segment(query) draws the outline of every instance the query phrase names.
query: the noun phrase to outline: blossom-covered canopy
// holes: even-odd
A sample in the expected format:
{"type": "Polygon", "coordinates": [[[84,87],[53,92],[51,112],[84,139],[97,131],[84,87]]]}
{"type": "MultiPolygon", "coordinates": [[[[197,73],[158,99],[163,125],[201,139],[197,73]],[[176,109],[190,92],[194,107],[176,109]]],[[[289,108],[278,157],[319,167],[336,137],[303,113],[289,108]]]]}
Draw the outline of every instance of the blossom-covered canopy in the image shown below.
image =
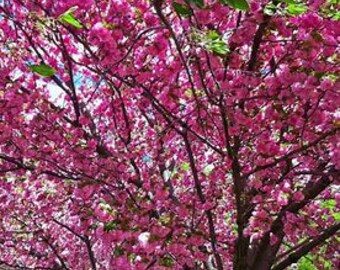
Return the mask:
{"type": "Polygon", "coordinates": [[[297,262],[319,269],[338,269],[337,233],[340,227],[339,218],[340,119],[339,72],[339,2],[335,0],[170,0],[0,0],[0,266],[22,269],[107,269],[140,270],[155,269],[282,270],[297,262]]]}

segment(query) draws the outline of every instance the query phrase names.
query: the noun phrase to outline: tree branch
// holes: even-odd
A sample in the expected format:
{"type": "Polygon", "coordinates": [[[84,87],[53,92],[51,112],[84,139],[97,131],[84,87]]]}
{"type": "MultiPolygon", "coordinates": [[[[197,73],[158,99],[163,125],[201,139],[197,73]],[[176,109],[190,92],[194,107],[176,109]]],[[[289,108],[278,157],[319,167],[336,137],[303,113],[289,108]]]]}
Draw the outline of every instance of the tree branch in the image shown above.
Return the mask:
{"type": "MultiPolygon", "coordinates": [[[[206,199],[203,192],[201,184],[199,180],[198,174],[195,163],[194,155],[192,151],[190,143],[188,139],[187,134],[183,134],[183,138],[185,143],[185,145],[189,159],[190,166],[193,176],[195,184],[195,188],[201,203],[205,203],[206,199]]],[[[216,261],[218,270],[223,270],[223,264],[222,259],[219,254],[217,250],[217,245],[216,234],[214,226],[213,217],[211,210],[206,210],[205,212],[207,216],[209,229],[210,239],[213,251],[216,261]]]]}
{"type": "Polygon", "coordinates": [[[307,254],[313,249],[321,244],[326,240],[336,234],[340,228],[340,223],[338,223],[334,225],[325,230],[322,234],[317,237],[312,241],[306,244],[293,253],[291,254],[285,259],[275,266],[272,270],[283,270],[290,265],[297,262],[298,260],[307,254]]]}
{"type": "Polygon", "coordinates": [[[251,54],[250,59],[248,63],[248,71],[253,71],[257,63],[257,57],[258,53],[262,40],[264,34],[267,26],[268,26],[271,16],[264,14],[264,19],[262,23],[259,26],[255,34],[254,41],[253,39],[253,44],[251,50],[251,54]]]}

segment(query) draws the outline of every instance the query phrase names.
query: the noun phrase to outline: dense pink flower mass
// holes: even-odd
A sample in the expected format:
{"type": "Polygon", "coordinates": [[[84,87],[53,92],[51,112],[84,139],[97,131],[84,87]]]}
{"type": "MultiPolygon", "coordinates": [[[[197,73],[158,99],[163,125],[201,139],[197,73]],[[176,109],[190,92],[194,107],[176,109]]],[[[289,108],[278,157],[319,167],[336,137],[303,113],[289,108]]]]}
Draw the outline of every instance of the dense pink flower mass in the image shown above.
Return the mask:
{"type": "Polygon", "coordinates": [[[339,269],[337,233],[339,228],[340,111],[338,48],[340,29],[337,1],[327,0],[235,0],[58,0],[0,0],[0,266],[12,269],[99,269],[147,270],[152,269],[282,270],[304,258],[318,269],[339,269]]]}

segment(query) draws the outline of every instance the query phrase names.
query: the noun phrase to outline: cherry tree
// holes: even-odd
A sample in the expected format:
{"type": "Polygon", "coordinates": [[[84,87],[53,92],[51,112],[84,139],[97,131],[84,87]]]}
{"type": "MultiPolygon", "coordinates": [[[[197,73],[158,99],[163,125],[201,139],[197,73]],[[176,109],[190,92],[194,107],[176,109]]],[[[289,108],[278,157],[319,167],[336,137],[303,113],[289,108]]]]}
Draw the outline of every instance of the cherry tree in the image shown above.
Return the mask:
{"type": "Polygon", "coordinates": [[[17,269],[188,269],[281,270],[301,261],[311,269],[338,269],[337,233],[340,227],[339,216],[340,121],[338,107],[340,103],[338,74],[339,2],[332,0],[177,0],[173,1],[153,0],[0,0],[0,266],[17,269]]]}

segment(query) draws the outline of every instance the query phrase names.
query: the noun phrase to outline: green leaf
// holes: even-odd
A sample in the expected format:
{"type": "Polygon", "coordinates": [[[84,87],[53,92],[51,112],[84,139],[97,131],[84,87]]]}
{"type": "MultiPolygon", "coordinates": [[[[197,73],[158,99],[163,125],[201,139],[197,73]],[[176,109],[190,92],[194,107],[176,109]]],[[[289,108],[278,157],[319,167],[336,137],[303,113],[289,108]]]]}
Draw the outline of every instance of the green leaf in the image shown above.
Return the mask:
{"type": "Polygon", "coordinates": [[[109,232],[117,228],[118,227],[118,223],[115,221],[110,221],[112,222],[104,223],[104,230],[105,232],[109,232]]]}
{"type": "Polygon", "coordinates": [[[327,8],[329,9],[323,9],[323,13],[329,18],[333,20],[337,20],[336,21],[340,20],[340,12],[336,10],[334,10],[327,8]]]}
{"type": "Polygon", "coordinates": [[[185,162],[183,162],[183,165],[182,163],[181,167],[184,171],[188,171],[190,168],[190,167],[189,163],[185,162]]]}
{"type": "Polygon", "coordinates": [[[212,41],[217,40],[221,37],[220,36],[216,31],[210,30],[212,31],[208,31],[207,36],[208,39],[212,41]]]}
{"type": "Polygon", "coordinates": [[[173,260],[169,257],[166,256],[166,257],[161,258],[161,260],[160,264],[165,267],[170,268],[172,268],[173,264],[173,260]]]}
{"type": "Polygon", "coordinates": [[[64,13],[59,16],[58,19],[60,22],[69,24],[75,27],[75,28],[82,29],[83,27],[79,21],[74,17],[73,12],[78,8],[76,7],[72,7],[64,13]]]}
{"type": "Polygon", "coordinates": [[[162,214],[159,219],[159,221],[160,221],[162,225],[169,225],[171,221],[171,217],[167,215],[163,214],[162,214]]]}
{"type": "Polygon", "coordinates": [[[304,257],[300,259],[298,263],[298,269],[301,270],[317,270],[317,269],[314,265],[309,258],[304,257]]]}
{"type": "Polygon", "coordinates": [[[326,4],[333,5],[339,5],[340,3],[340,1],[338,0],[327,0],[326,3],[326,4]]]}
{"type": "Polygon", "coordinates": [[[329,270],[333,269],[332,266],[333,266],[332,262],[325,260],[324,261],[324,268],[325,270],[329,270]]]}
{"type": "Polygon", "coordinates": [[[289,4],[286,10],[287,10],[288,13],[293,16],[297,16],[306,12],[307,10],[307,6],[305,4],[301,3],[302,4],[289,4]]]}
{"type": "Polygon", "coordinates": [[[179,3],[175,2],[173,2],[173,7],[177,14],[185,16],[187,16],[191,15],[191,10],[187,7],[179,3]]]}
{"type": "Polygon", "coordinates": [[[245,0],[221,0],[219,1],[223,3],[224,4],[226,4],[235,9],[243,10],[246,11],[244,10],[249,10],[250,7],[247,1],[245,0]]]}
{"type": "Polygon", "coordinates": [[[271,16],[276,12],[277,8],[273,3],[270,3],[266,5],[264,9],[264,13],[271,16]]]}
{"type": "Polygon", "coordinates": [[[48,65],[44,64],[39,64],[41,65],[31,65],[30,64],[29,69],[35,73],[36,73],[44,77],[50,77],[54,75],[56,73],[55,69],[54,69],[48,65]]]}
{"type": "Polygon", "coordinates": [[[335,213],[334,212],[333,217],[335,220],[335,221],[339,221],[340,219],[340,213],[335,213]]]}
{"type": "Polygon", "coordinates": [[[279,0],[277,1],[282,2],[290,4],[295,4],[296,3],[295,0],[279,0]]]}
{"type": "Polygon", "coordinates": [[[327,73],[323,72],[315,72],[314,74],[314,78],[315,77],[319,79],[320,79],[327,73]]]}
{"type": "Polygon", "coordinates": [[[330,199],[326,201],[321,204],[322,208],[326,208],[332,210],[334,209],[336,205],[336,201],[334,199],[330,199]]]}
{"type": "Polygon", "coordinates": [[[229,52],[228,47],[225,41],[221,40],[219,40],[212,42],[208,47],[207,45],[208,50],[212,51],[220,55],[225,55],[229,52]]]}
{"type": "Polygon", "coordinates": [[[330,17],[330,18],[335,20],[338,21],[340,20],[340,12],[335,12],[331,14],[330,17]]]}
{"type": "Polygon", "coordinates": [[[205,7],[204,6],[204,0],[188,0],[193,3],[198,7],[201,8],[205,7]]]}
{"type": "Polygon", "coordinates": [[[205,46],[206,49],[218,54],[223,55],[227,54],[229,50],[228,51],[228,46],[227,44],[216,31],[208,31],[203,40],[205,40],[206,45],[205,46]]]}
{"type": "Polygon", "coordinates": [[[120,247],[116,247],[113,253],[114,255],[118,257],[124,255],[125,251],[124,249],[120,247]]]}
{"type": "Polygon", "coordinates": [[[186,97],[191,98],[193,96],[193,92],[192,89],[187,89],[184,93],[186,97]]]}
{"type": "Polygon", "coordinates": [[[339,10],[340,0],[327,0],[326,3],[323,4],[322,12],[326,17],[336,21],[340,20],[340,14],[339,10]]]}
{"type": "Polygon", "coordinates": [[[326,201],[321,204],[321,207],[324,208],[329,209],[330,211],[330,212],[335,220],[338,221],[340,220],[340,213],[337,213],[336,210],[336,200],[332,199],[330,199],[326,201]]]}

